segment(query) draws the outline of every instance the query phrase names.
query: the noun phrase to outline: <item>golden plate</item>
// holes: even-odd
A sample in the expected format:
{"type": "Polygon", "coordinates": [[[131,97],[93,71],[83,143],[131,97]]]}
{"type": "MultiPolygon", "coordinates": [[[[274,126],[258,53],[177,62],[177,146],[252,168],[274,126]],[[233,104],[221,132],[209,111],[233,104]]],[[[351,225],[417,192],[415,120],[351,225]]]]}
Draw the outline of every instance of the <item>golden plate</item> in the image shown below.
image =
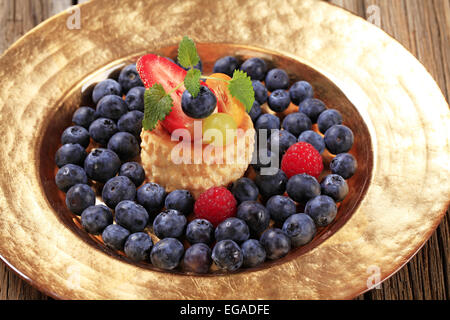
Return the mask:
{"type": "Polygon", "coordinates": [[[75,12],[64,12],[38,26],[13,45],[0,59],[0,134],[3,150],[0,154],[0,254],[2,259],[22,277],[42,291],[56,298],[75,299],[326,299],[351,298],[366,290],[378,278],[382,281],[400,268],[416,253],[438,225],[450,201],[449,111],[448,105],[437,85],[421,64],[399,44],[379,29],[341,9],[315,0],[280,2],[255,0],[245,1],[174,1],[94,0],[80,6],[81,29],[69,29],[66,22],[75,12]],[[157,271],[144,264],[131,264],[126,258],[107,249],[80,229],[65,208],[61,194],[55,187],[53,157],[63,128],[70,123],[71,114],[82,98],[81,89],[113,67],[147,52],[171,53],[183,35],[189,35],[197,42],[206,69],[210,71],[214,59],[226,53],[242,56],[258,55],[286,68],[292,74],[312,82],[318,94],[327,104],[342,111],[356,138],[353,151],[361,166],[357,175],[350,180],[351,196],[342,205],[335,223],[322,231],[311,244],[274,263],[255,269],[235,273],[198,276],[157,271]]]}

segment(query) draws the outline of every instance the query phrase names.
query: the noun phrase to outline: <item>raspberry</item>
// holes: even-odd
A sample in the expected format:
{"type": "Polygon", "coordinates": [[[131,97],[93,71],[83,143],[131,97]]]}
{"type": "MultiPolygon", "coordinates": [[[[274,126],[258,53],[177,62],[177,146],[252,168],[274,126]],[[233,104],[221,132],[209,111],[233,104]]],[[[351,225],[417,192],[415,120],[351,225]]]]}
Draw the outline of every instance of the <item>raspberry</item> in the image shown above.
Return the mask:
{"type": "Polygon", "coordinates": [[[205,219],[211,222],[215,227],[227,218],[235,216],[237,208],[237,202],[236,200],[230,191],[223,187],[213,187],[201,194],[195,203],[194,210],[196,218],[200,218],[205,219]]]}
{"type": "Polygon", "coordinates": [[[320,154],[313,146],[308,143],[303,142],[299,142],[291,146],[287,151],[283,157],[281,164],[281,168],[286,174],[289,178],[295,175],[305,173],[314,177],[318,179],[323,169],[323,163],[322,158],[320,154]]]}

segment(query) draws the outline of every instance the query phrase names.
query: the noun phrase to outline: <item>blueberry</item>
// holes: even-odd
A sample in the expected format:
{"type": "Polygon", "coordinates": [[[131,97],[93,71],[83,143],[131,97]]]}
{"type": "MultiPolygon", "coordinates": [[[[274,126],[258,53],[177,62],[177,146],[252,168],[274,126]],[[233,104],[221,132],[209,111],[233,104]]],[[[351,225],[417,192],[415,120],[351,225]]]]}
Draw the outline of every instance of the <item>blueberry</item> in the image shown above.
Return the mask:
{"type": "Polygon", "coordinates": [[[284,118],[282,125],[283,128],[294,135],[296,137],[297,137],[303,132],[311,129],[312,127],[312,123],[308,116],[300,112],[296,112],[288,115],[284,118]]]}
{"type": "Polygon", "coordinates": [[[135,87],[130,89],[126,95],[125,100],[128,106],[128,110],[133,111],[135,110],[138,111],[144,112],[144,101],[145,87],[135,87]]]}
{"type": "Polygon", "coordinates": [[[120,84],[116,81],[112,79],[107,79],[98,83],[94,88],[92,95],[93,102],[96,104],[104,97],[108,95],[112,95],[121,96],[122,92],[122,88],[120,84]]]}
{"type": "Polygon", "coordinates": [[[282,89],[278,89],[274,91],[273,91],[269,97],[268,100],[268,104],[271,110],[272,110],[276,112],[281,112],[285,111],[288,107],[290,103],[290,100],[288,92],[282,89]]]}
{"type": "Polygon", "coordinates": [[[213,113],[216,107],[217,101],[216,97],[209,88],[205,86],[201,86],[198,95],[194,98],[188,90],[185,90],[182,95],[182,104],[181,102],[183,112],[190,117],[196,119],[202,119],[207,117],[213,113]]]}
{"type": "Polygon", "coordinates": [[[267,200],[266,207],[271,217],[274,221],[279,223],[283,223],[287,218],[296,213],[296,205],[294,201],[288,197],[280,195],[276,195],[267,200]]]}
{"type": "Polygon", "coordinates": [[[122,116],[118,121],[117,125],[119,130],[123,132],[127,132],[137,137],[140,137],[140,134],[142,130],[142,121],[144,117],[144,116],[143,112],[135,110],[127,113],[122,116]]]}
{"type": "Polygon", "coordinates": [[[325,105],[321,100],[317,99],[309,98],[300,103],[299,107],[299,111],[305,114],[311,119],[312,123],[316,123],[317,120],[321,113],[326,110],[326,106],[325,105]]]}
{"type": "Polygon", "coordinates": [[[255,99],[260,105],[265,104],[268,98],[268,93],[267,89],[262,82],[261,82],[257,80],[252,80],[252,84],[254,91],[255,95],[255,99]]]}
{"type": "Polygon", "coordinates": [[[186,232],[186,239],[192,244],[199,243],[203,243],[208,244],[212,241],[214,228],[212,224],[208,220],[204,219],[194,219],[187,225],[186,232]]]}
{"type": "Polygon", "coordinates": [[[119,225],[115,224],[112,224],[107,227],[104,230],[102,234],[102,238],[105,244],[106,245],[111,248],[117,250],[122,250],[124,249],[124,245],[126,240],[130,234],[130,232],[126,229],[119,225]]]}
{"type": "Polygon", "coordinates": [[[64,131],[61,137],[61,144],[66,144],[70,143],[74,144],[78,144],[84,147],[85,148],[87,148],[90,142],[90,137],[89,133],[84,127],[78,126],[71,126],[64,130],[64,131]]]}
{"type": "Polygon", "coordinates": [[[262,114],[256,121],[255,125],[255,129],[259,130],[264,129],[269,130],[276,129],[280,129],[280,119],[276,116],[271,114],[265,113],[267,114],[262,114]]]}
{"type": "Polygon", "coordinates": [[[124,200],[119,202],[115,208],[115,219],[117,224],[120,225],[128,230],[132,233],[138,232],[142,232],[148,224],[149,220],[149,216],[147,212],[144,207],[130,200],[124,200]]]}
{"type": "Polygon", "coordinates": [[[355,158],[350,154],[346,153],[343,153],[339,154],[332,160],[330,164],[330,168],[332,173],[337,174],[341,176],[345,179],[349,179],[353,176],[357,169],[357,162],[355,158]]]}
{"type": "Polygon", "coordinates": [[[181,242],[174,238],[165,238],[156,243],[153,248],[150,254],[150,258],[153,265],[158,268],[167,270],[171,270],[177,267],[180,262],[184,252],[184,248],[181,242]]]}
{"type": "Polygon", "coordinates": [[[166,209],[173,209],[177,210],[181,212],[185,215],[192,213],[194,206],[194,198],[188,190],[175,190],[169,193],[165,199],[165,205],[166,209]]]}
{"type": "Polygon", "coordinates": [[[172,209],[168,209],[158,214],[154,220],[153,225],[153,230],[158,238],[162,239],[165,238],[177,238],[181,237],[184,233],[187,221],[186,217],[180,212],[172,209]]]}
{"type": "Polygon", "coordinates": [[[128,112],[128,108],[127,104],[120,96],[112,95],[107,95],[98,102],[96,112],[100,118],[101,117],[111,119],[116,121],[123,115],[128,112]]]}
{"type": "Polygon", "coordinates": [[[67,164],[59,169],[55,177],[55,181],[58,188],[64,192],[67,192],[70,188],[76,184],[87,184],[88,182],[87,176],[84,170],[79,166],[72,164],[67,164]]]}
{"type": "Polygon", "coordinates": [[[266,257],[271,260],[275,260],[285,256],[290,251],[291,247],[291,241],[289,237],[280,229],[276,228],[272,228],[265,231],[260,238],[260,242],[264,248],[266,252],[266,257]]]}
{"type": "Polygon", "coordinates": [[[278,153],[279,155],[283,155],[289,148],[291,146],[297,142],[297,141],[296,137],[289,132],[285,130],[274,130],[274,132],[273,130],[269,139],[269,144],[271,151],[272,151],[276,150],[273,148],[278,148],[278,153]]]}
{"type": "Polygon", "coordinates": [[[266,257],[266,253],[264,248],[258,240],[254,239],[250,239],[242,243],[241,248],[243,256],[243,267],[255,267],[259,265],[265,261],[266,257]]]}
{"type": "Polygon", "coordinates": [[[211,250],[208,246],[203,243],[197,243],[188,248],[185,253],[183,261],[185,269],[189,271],[201,274],[208,272],[212,263],[211,254],[211,250]]]}
{"type": "Polygon", "coordinates": [[[119,157],[112,151],[108,149],[98,148],[91,151],[84,162],[84,168],[89,179],[100,182],[105,182],[115,176],[119,170],[121,163],[119,157]]]}
{"type": "Polygon", "coordinates": [[[310,130],[309,130],[302,132],[298,138],[298,142],[305,142],[310,144],[321,154],[322,154],[325,148],[325,143],[323,137],[314,131],[310,130]]]}
{"type": "Polygon", "coordinates": [[[248,59],[241,65],[240,69],[245,72],[246,72],[249,77],[253,80],[264,80],[267,70],[267,66],[264,60],[255,57],[253,58],[248,59]]]}
{"type": "Polygon", "coordinates": [[[334,125],[326,131],[324,139],[326,147],[332,154],[337,154],[344,153],[348,152],[351,148],[353,144],[354,140],[354,136],[352,131],[347,127],[343,125],[334,125]]]}
{"type": "Polygon", "coordinates": [[[234,271],[238,269],[242,266],[243,262],[243,256],[242,251],[238,244],[231,240],[223,240],[218,242],[217,242],[212,251],[212,258],[217,267],[224,270],[229,271],[234,271]]]}
{"type": "Polygon", "coordinates": [[[147,233],[142,232],[138,232],[130,235],[127,239],[124,246],[124,251],[127,256],[132,260],[137,262],[142,261],[148,261],[150,258],[150,253],[153,246],[153,242],[151,238],[147,233]]]}
{"type": "Polygon", "coordinates": [[[234,196],[238,202],[239,203],[241,203],[245,201],[257,200],[259,193],[258,187],[256,185],[251,179],[243,177],[237,180],[232,184],[231,191],[234,196]]]}
{"type": "Polygon", "coordinates": [[[116,133],[118,132],[118,128],[113,120],[105,118],[99,118],[92,122],[89,128],[89,133],[93,140],[98,143],[104,146],[108,143],[109,139],[116,133]]]}
{"type": "Polygon", "coordinates": [[[313,98],[314,94],[314,92],[312,87],[309,82],[303,81],[299,81],[295,83],[294,83],[289,90],[289,93],[291,101],[296,105],[298,105],[304,101],[304,100],[313,98]]]}
{"type": "MultiPolygon", "coordinates": [[[[203,70],[203,65],[201,60],[199,60],[199,61],[193,68],[198,70],[202,72],[203,70]]],[[[186,68],[181,65],[178,60],[178,59],[177,57],[177,62],[176,64],[182,68],[187,71],[190,69],[188,68],[186,68]]]]}
{"type": "Polygon", "coordinates": [[[89,107],[84,106],[77,109],[74,113],[72,118],[72,122],[79,126],[83,127],[87,129],[88,129],[90,125],[97,117],[97,116],[94,109],[89,107]]]}
{"type": "Polygon", "coordinates": [[[226,240],[227,239],[235,241],[236,243],[240,243],[248,239],[250,235],[249,233],[249,229],[247,225],[243,219],[232,217],[225,220],[218,225],[215,230],[215,237],[216,241],[226,240]]]}
{"type": "Polygon", "coordinates": [[[318,227],[324,227],[328,225],[335,219],[337,212],[337,208],[336,204],[332,198],[328,196],[324,195],[320,195],[308,201],[305,207],[305,213],[309,215],[315,222],[318,227]]]}
{"type": "Polygon", "coordinates": [[[278,89],[288,89],[289,85],[289,77],[285,70],[277,68],[270,70],[267,74],[265,78],[265,84],[268,90],[272,92],[278,89]]]}
{"type": "Polygon", "coordinates": [[[120,73],[118,81],[122,88],[124,94],[125,93],[126,94],[131,88],[144,86],[142,80],[141,80],[135,64],[131,64],[125,67],[124,67],[120,73]]]}
{"type": "Polygon", "coordinates": [[[238,206],[237,211],[237,217],[241,219],[246,222],[251,232],[255,234],[258,234],[265,230],[269,226],[270,220],[270,215],[265,206],[258,202],[254,201],[245,201],[238,206]]]}
{"type": "Polygon", "coordinates": [[[258,172],[263,168],[268,168],[272,166],[276,167],[275,166],[278,155],[274,154],[269,150],[265,148],[264,148],[255,149],[253,156],[255,157],[252,160],[252,167],[258,172]]]}
{"type": "Polygon", "coordinates": [[[311,217],[303,213],[295,214],[289,217],[285,222],[282,229],[291,239],[291,245],[294,247],[302,246],[310,242],[313,238],[316,233],[316,228],[314,222],[311,217]]]}
{"type": "Polygon", "coordinates": [[[77,165],[82,166],[87,154],[86,150],[79,144],[75,144],[69,143],[70,144],[65,144],[58,149],[55,155],[55,159],[56,165],[60,168],[67,164],[73,164],[77,165]]]}
{"type": "Polygon", "coordinates": [[[111,137],[108,143],[108,148],[116,153],[122,161],[126,161],[134,158],[140,154],[140,148],[139,143],[135,136],[127,132],[118,132],[111,137]]]}
{"type": "Polygon", "coordinates": [[[177,64],[174,60],[168,57],[164,57],[164,58],[172,63],[177,64]]]}
{"type": "Polygon", "coordinates": [[[164,202],[166,197],[166,193],[165,189],[161,186],[155,183],[147,183],[137,190],[137,202],[143,206],[147,211],[151,215],[159,213],[164,206],[164,202]]]}
{"type": "Polygon", "coordinates": [[[145,178],[145,173],[143,168],[139,163],[135,162],[128,162],[123,164],[120,168],[119,172],[119,176],[125,176],[129,178],[135,185],[137,187],[138,187],[144,182],[145,178]]]}
{"type": "Polygon", "coordinates": [[[132,181],[128,177],[122,176],[117,176],[108,180],[105,184],[102,191],[102,198],[107,206],[113,209],[123,200],[134,200],[136,195],[136,188],[132,181]]]}
{"type": "Polygon", "coordinates": [[[66,204],[69,210],[73,213],[77,215],[81,215],[84,210],[89,207],[95,205],[95,192],[86,184],[76,184],[70,188],[67,192],[66,197],[66,204]]]}
{"type": "Polygon", "coordinates": [[[306,174],[299,174],[290,178],[287,184],[287,193],[293,200],[301,203],[305,203],[316,196],[320,195],[321,191],[320,185],[316,179],[316,178],[306,174]]]}
{"type": "Polygon", "coordinates": [[[232,77],[235,69],[238,69],[238,62],[236,58],[231,56],[228,56],[221,58],[216,61],[213,68],[213,73],[222,73],[232,77]]]}
{"type": "Polygon", "coordinates": [[[343,121],[342,116],[337,110],[333,109],[330,109],[323,111],[318,118],[317,122],[319,130],[321,133],[325,133],[329,128],[335,125],[341,125],[343,121]]]}
{"type": "Polygon", "coordinates": [[[286,188],[287,178],[286,174],[282,171],[276,168],[276,173],[272,175],[267,175],[257,174],[256,179],[255,177],[255,182],[259,189],[261,195],[265,198],[270,198],[271,196],[284,194],[286,188]]]}
{"type": "Polygon", "coordinates": [[[105,228],[113,223],[113,217],[112,213],[110,209],[104,205],[97,205],[95,206],[91,206],[87,208],[82,212],[81,217],[81,223],[84,229],[89,233],[94,235],[98,235],[102,233],[105,228]]]}
{"type": "Polygon", "coordinates": [[[259,103],[255,100],[249,113],[249,115],[251,118],[254,123],[261,114],[262,114],[262,110],[259,103]]]}
{"type": "Polygon", "coordinates": [[[344,178],[339,175],[335,174],[330,174],[325,177],[321,183],[321,194],[329,196],[337,202],[340,202],[344,200],[349,191],[348,185],[344,178]]]}

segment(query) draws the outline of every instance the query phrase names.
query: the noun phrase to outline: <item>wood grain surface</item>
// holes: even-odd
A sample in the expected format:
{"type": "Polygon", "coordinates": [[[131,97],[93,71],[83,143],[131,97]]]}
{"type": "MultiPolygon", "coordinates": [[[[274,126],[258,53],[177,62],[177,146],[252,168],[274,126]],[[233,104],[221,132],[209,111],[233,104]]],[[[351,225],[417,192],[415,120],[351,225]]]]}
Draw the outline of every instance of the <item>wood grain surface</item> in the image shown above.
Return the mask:
{"type": "MultiPolygon", "coordinates": [[[[328,2],[346,9],[367,20],[376,24],[396,39],[419,59],[435,79],[448,101],[450,90],[450,0],[330,0],[328,2]]],[[[449,258],[450,250],[449,217],[448,211],[442,222],[436,231],[414,258],[397,273],[381,284],[380,288],[366,293],[357,298],[369,300],[430,299],[446,300],[450,298],[449,275],[449,258]]],[[[0,54],[22,35],[39,23],[73,4],[84,1],[62,0],[0,0],[0,54]]],[[[47,297],[23,281],[4,264],[0,262],[0,299],[49,299],[47,297]]]]}

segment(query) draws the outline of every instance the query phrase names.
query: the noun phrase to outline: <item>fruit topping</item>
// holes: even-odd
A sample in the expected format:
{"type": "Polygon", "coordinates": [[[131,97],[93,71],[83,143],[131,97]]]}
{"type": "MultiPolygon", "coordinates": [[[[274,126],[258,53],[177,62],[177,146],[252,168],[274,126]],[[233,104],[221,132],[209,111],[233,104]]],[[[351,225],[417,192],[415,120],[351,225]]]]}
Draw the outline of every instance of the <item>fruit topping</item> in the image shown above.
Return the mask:
{"type": "Polygon", "coordinates": [[[188,90],[184,90],[182,97],[182,109],[185,114],[192,118],[197,119],[202,119],[207,117],[213,113],[216,107],[217,103],[216,97],[208,87],[204,86],[200,86],[200,90],[197,96],[194,98],[188,90]]]}
{"type": "Polygon", "coordinates": [[[202,127],[203,137],[203,144],[212,144],[219,147],[227,145],[234,142],[235,140],[237,125],[234,119],[231,115],[224,113],[214,113],[203,121],[202,127]]]}

